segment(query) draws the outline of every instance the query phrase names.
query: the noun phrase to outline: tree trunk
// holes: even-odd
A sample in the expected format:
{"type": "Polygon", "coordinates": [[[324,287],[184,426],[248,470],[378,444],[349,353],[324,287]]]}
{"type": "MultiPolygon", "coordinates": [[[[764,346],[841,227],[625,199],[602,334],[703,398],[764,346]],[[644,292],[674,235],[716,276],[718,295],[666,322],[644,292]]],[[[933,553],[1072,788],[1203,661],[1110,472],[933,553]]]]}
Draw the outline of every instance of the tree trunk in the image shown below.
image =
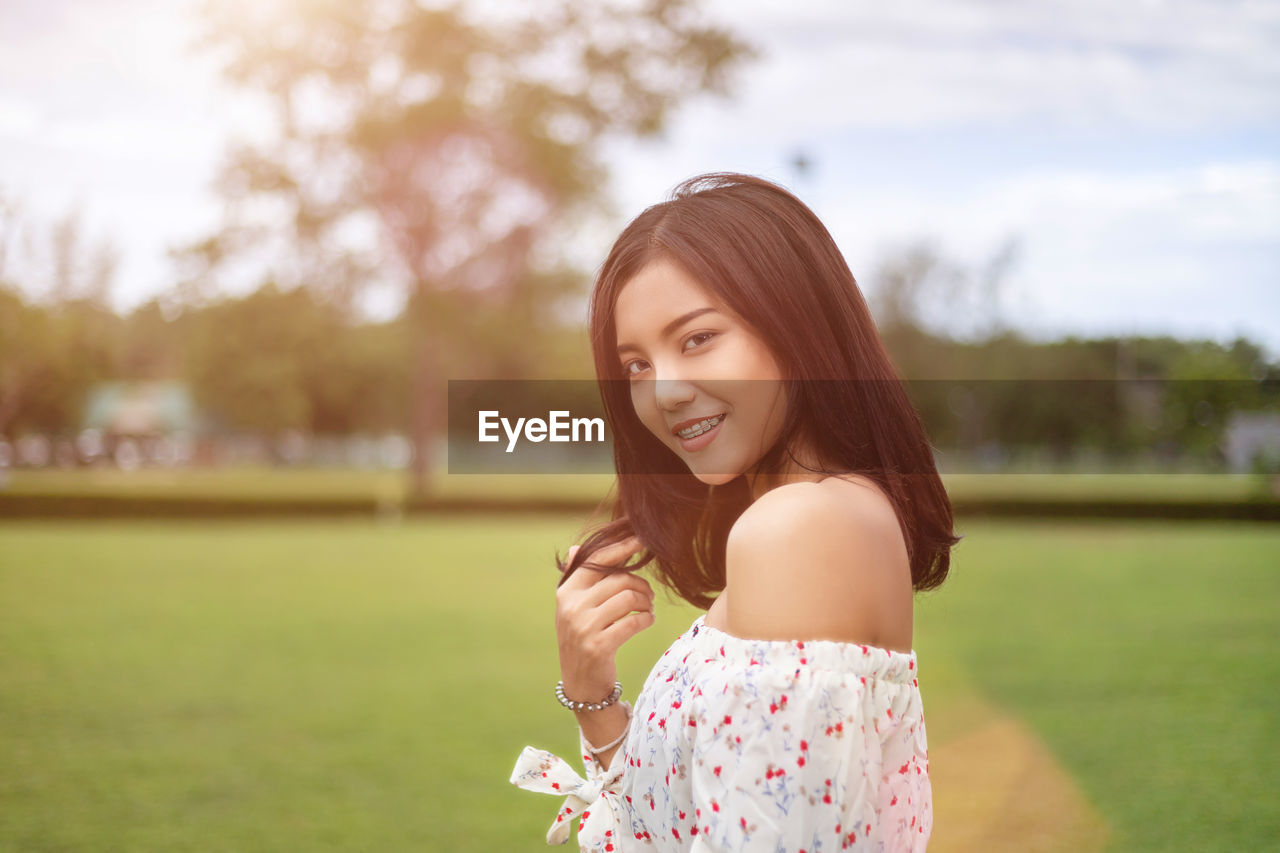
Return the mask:
{"type": "Polygon", "coordinates": [[[414,450],[410,473],[410,496],[423,498],[429,492],[434,476],[432,453],[436,439],[444,428],[447,401],[444,365],[435,295],[425,283],[418,281],[410,297],[407,313],[410,323],[412,369],[411,374],[411,438],[414,450]]]}

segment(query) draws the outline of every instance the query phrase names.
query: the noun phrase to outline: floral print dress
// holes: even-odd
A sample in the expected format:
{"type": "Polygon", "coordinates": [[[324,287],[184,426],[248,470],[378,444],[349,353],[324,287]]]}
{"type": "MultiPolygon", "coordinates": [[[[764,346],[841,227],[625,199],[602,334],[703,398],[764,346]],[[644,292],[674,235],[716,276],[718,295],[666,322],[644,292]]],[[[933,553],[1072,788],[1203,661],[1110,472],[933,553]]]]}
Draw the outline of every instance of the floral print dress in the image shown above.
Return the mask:
{"type": "Polygon", "coordinates": [[[933,824],[927,741],[915,653],[827,640],[791,641],[738,638],[706,625],[704,613],[669,647],[651,671],[635,701],[630,731],[605,771],[591,756],[579,730],[579,745],[585,779],[557,755],[526,745],[509,780],[524,789],[566,796],[547,836],[547,844],[564,844],[575,821],[580,850],[601,853],[640,851],[708,853],[830,853],[834,851],[925,851],[933,824]]]}

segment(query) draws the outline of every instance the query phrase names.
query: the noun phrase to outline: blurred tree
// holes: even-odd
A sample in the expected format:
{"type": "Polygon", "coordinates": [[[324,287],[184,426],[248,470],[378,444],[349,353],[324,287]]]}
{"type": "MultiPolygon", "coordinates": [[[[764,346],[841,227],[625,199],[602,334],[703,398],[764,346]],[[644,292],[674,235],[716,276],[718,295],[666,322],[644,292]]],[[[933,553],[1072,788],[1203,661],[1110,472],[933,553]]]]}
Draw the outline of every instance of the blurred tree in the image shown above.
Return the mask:
{"type": "Polygon", "coordinates": [[[200,407],[214,414],[221,427],[274,435],[291,428],[324,434],[398,430],[403,427],[406,392],[403,323],[352,325],[348,316],[304,287],[283,291],[270,282],[247,296],[223,299],[182,315],[185,332],[183,375],[189,379],[200,407]]]}
{"type": "Polygon", "coordinates": [[[874,272],[868,300],[872,304],[878,326],[888,345],[910,363],[911,372],[931,369],[928,364],[913,356],[925,337],[939,336],[951,339],[980,341],[999,337],[1011,331],[1001,309],[1002,294],[1020,250],[1020,242],[1015,236],[1005,240],[987,260],[972,269],[943,256],[932,240],[922,240],[909,244],[886,257],[874,272]]]}
{"type": "Polygon", "coordinates": [[[109,301],[115,278],[117,251],[109,239],[90,245],[84,238],[79,212],[73,209],[46,229],[29,221],[20,202],[14,197],[0,191],[0,433],[26,431],[69,432],[78,429],[87,392],[94,383],[110,377],[115,369],[119,344],[124,339],[122,319],[112,312],[109,301]],[[41,304],[23,297],[22,290],[44,294],[41,304]]]}
{"type": "Polygon", "coordinates": [[[286,286],[305,283],[348,307],[364,282],[389,281],[404,287],[411,347],[415,492],[427,483],[430,443],[444,422],[445,376],[483,376],[497,365],[533,364],[551,329],[554,305],[582,282],[552,247],[553,228],[607,209],[601,145],[610,136],[650,136],[660,132],[670,111],[681,99],[703,91],[725,93],[730,69],[754,52],[727,32],[699,20],[694,0],[511,3],[425,3],[402,0],[213,0],[203,6],[209,46],[223,53],[227,78],[266,96],[277,122],[272,141],[236,147],[222,176],[221,190],[230,203],[227,221],[215,236],[179,251],[187,300],[201,299],[212,271],[229,258],[255,254],[273,260],[272,278],[286,286]],[[271,226],[284,218],[290,223],[284,234],[271,226]]]}

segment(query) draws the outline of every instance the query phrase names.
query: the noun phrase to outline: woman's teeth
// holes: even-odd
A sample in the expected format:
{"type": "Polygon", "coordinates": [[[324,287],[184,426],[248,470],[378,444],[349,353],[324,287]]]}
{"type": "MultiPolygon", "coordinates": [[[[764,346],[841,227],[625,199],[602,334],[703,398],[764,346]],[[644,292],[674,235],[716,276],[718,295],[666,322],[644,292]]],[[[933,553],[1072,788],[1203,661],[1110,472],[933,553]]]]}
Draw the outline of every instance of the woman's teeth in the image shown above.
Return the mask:
{"type": "Polygon", "coordinates": [[[679,432],[680,437],[687,439],[696,437],[709,430],[721,422],[725,416],[723,413],[714,417],[702,421],[688,428],[679,432]]]}

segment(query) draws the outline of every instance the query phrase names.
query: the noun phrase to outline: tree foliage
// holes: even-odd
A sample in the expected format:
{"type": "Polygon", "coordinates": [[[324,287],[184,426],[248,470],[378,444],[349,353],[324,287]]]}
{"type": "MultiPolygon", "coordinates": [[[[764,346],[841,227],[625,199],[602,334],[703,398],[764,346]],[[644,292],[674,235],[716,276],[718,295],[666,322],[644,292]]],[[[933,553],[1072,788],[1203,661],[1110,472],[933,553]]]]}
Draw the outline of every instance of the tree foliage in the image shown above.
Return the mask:
{"type": "Polygon", "coordinates": [[[696,92],[726,93],[732,70],[753,51],[725,30],[703,21],[693,0],[623,0],[429,4],[401,0],[213,0],[204,6],[208,47],[223,55],[227,79],[266,98],[276,130],[268,141],[235,146],[219,181],[230,215],[218,233],[177,253],[191,299],[209,293],[210,276],[230,259],[256,258],[282,286],[307,285],[348,306],[369,282],[390,282],[405,289],[412,342],[414,428],[420,450],[439,423],[449,357],[477,338],[490,342],[485,354],[493,363],[512,364],[515,346],[534,350],[556,328],[553,312],[568,290],[579,286],[551,237],[607,207],[603,142],[612,137],[645,137],[660,133],[674,107],[696,92]],[[506,303],[519,303],[520,314],[500,309],[506,303]]]}

